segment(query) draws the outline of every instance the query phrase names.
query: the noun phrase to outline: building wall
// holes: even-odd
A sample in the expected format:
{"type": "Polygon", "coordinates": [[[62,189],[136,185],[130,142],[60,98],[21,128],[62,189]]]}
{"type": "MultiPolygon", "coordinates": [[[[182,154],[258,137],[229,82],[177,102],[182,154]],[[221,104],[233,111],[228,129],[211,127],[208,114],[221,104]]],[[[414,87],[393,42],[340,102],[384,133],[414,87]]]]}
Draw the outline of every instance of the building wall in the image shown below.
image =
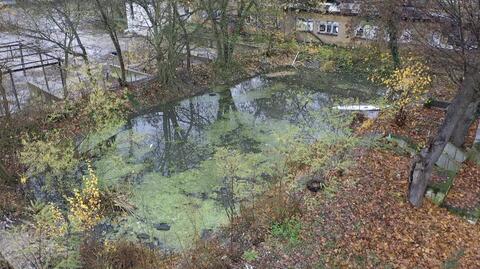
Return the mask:
{"type": "Polygon", "coordinates": [[[293,34],[298,41],[321,43],[348,46],[353,42],[354,33],[352,29],[353,17],[351,16],[331,14],[315,13],[302,12],[288,11],[285,24],[285,32],[288,36],[293,34]],[[338,33],[333,34],[331,33],[320,32],[320,24],[324,24],[328,22],[338,24],[338,33]],[[313,31],[299,31],[298,22],[302,20],[313,21],[313,31]]]}
{"type": "MultiPolygon", "coordinates": [[[[285,35],[295,37],[298,41],[303,42],[323,43],[328,44],[343,46],[364,45],[376,40],[383,40],[388,41],[388,38],[383,30],[375,25],[371,25],[367,22],[360,21],[357,17],[349,15],[313,12],[295,11],[287,11],[285,18],[285,35]],[[326,21],[338,23],[338,34],[335,35],[323,33],[318,33],[318,28],[319,22],[328,22],[326,21]],[[313,21],[313,28],[303,32],[298,26],[299,19],[309,20],[313,21]],[[361,27],[363,33],[357,32],[361,27]]],[[[412,25],[406,25],[402,35],[399,38],[399,42],[408,44],[413,46],[418,45],[420,40],[420,45],[426,42],[432,46],[442,49],[454,49],[449,38],[449,33],[442,32],[442,26],[437,23],[418,20],[412,25]]]]}
{"type": "Polygon", "coordinates": [[[0,0],[0,5],[3,4],[7,5],[11,5],[16,4],[16,1],[14,0],[0,0]]]}

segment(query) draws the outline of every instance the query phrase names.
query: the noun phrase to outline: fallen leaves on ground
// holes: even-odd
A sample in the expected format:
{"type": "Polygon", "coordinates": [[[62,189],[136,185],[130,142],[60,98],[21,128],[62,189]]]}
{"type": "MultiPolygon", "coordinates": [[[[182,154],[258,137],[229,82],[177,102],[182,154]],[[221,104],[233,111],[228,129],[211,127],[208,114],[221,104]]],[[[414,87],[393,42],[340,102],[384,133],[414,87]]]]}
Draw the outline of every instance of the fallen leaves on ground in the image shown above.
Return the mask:
{"type": "Polygon", "coordinates": [[[359,153],[355,167],[346,175],[339,179],[340,186],[333,198],[304,192],[304,201],[312,201],[313,206],[308,206],[303,218],[303,241],[300,246],[291,248],[277,247],[273,244],[265,243],[262,247],[263,256],[257,263],[257,268],[315,268],[321,265],[348,268],[377,268],[387,266],[394,268],[439,268],[447,262],[455,262],[458,257],[459,268],[480,268],[480,229],[455,215],[426,201],[422,208],[415,209],[406,202],[405,193],[410,162],[408,157],[397,155],[391,151],[375,149],[367,149],[359,153]]]}
{"type": "Polygon", "coordinates": [[[422,107],[417,107],[407,112],[407,119],[404,126],[399,126],[394,123],[394,121],[382,115],[375,120],[374,124],[372,124],[370,129],[363,130],[363,133],[368,132],[377,132],[385,135],[392,134],[399,136],[410,138],[415,144],[425,145],[430,138],[436,135],[437,129],[443,121],[445,115],[445,111],[438,109],[430,109],[422,107]]]}
{"type": "Polygon", "coordinates": [[[462,167],[455,178],[453,185],[448,194],[445,201],[446,205],[456,208],[468,210],[474,210],[480,207],[480,167],[473,162],[467,161],[462,167]]]}

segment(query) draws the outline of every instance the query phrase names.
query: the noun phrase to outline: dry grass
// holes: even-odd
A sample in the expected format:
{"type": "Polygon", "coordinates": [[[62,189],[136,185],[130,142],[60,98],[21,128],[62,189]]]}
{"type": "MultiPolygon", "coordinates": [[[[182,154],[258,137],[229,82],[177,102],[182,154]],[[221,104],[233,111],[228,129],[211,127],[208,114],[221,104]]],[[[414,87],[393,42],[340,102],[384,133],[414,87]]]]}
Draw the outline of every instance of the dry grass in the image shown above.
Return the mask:
{"type": "Polygon", "coordinates": [[[234,218],[233,222],[210,238],[206,240],[198,240],[194,248],[183,255],[183,262],[177,265],[177,268],[198,269],[223,268],[233,268],[242,267],[243,261],[242,256],[245,251],[258,247],[267,240],[273,223],[280,223],[294,217],[300,217],[303,211],[300,197],[287,192],[285,188],[277,185],[263,195],[252,205],[241,207],[239,214],[234,218]]]}
{"type": "Polygon", "coordinates": [[[94,239],[84,241],[80,249],[80,253],[82,261],[83,268],[96,269],[163,269],[172,268],[174,262],[176,258],[175,256],[170,256],[158,250],[151,249],[141,244],[122,240],[105,243],[101,243],[94,239]]]}

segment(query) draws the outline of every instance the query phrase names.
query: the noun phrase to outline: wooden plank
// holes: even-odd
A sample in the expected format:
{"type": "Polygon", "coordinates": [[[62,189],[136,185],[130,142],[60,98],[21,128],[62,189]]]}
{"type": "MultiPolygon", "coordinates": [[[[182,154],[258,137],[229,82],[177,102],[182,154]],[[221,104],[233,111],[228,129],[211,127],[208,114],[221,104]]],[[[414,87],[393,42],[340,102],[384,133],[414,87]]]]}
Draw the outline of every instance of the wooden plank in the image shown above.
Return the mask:
{"type": "Polygon", "coordinates": [[[18,109],[21,110],[21,107],[17,92],[16,85],[15,87],[15,82],[13,78],[12,72],[9,73],[9,74],[12,86],[12,90],[15,98],[18,109]]]}

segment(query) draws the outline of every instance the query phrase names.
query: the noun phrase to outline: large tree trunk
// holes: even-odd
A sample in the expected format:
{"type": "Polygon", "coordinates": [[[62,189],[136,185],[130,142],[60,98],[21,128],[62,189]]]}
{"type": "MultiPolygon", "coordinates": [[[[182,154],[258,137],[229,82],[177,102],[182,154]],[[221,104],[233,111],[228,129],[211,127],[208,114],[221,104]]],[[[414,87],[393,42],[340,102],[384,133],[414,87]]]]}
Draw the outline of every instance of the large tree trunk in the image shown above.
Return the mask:
{"type": "Polygon", "coordinates": [[[474,122],[476,118],[477,111],[480,101],[480,100],[475,100],[477,101],[472,100],[466,112],[462,118],[457,124],[457,127],[451,137],[450,142],[456,146],[459,147],[463,146],[465,142],[466,137],[471,126],[474,122]]]}
{"type": "Polygon", "coordinates": [[[395,70],[401,66],[401,64],[398,41],[398,31],[399,33],[397,22],[392,19],[390,21],[389,19],[387,26],[387,31],[389,36],[388,47],[389,45],[390,52],[394,66],[395,70]]]}
{"type": "Polygon", "coordinates": [[[430,143],[428,147],[422,150],[420,154],[415,159],[412,165],[410,173],[408,199],[410,203],[416,207],[420,207],[429,181],[431,177],[434,165],[441,155],[447,143],[450,139],[458,126],[458,122],[463,118],[473,100],[479,100],[479,95],[478,91],[480,80],[480,74],[474,72],[470,72],[465,75],[459,92],[449,107],[444,121],[440,127],[436,136],[430,143]]]}
{"type": "Polygon", "coordinates": [[[69,51],[72,50],[72,45],[73,39],[71,36],[65,35],[65,42],[64,40],[65,49],[63,50],[64,56],[64,64],[59,68],[61,68],[60,72],[62,72],[62,82],[64,95],[64,99],[67,100],[69,95],[67,82],[68,78],[69,61],[69,51]]]}

